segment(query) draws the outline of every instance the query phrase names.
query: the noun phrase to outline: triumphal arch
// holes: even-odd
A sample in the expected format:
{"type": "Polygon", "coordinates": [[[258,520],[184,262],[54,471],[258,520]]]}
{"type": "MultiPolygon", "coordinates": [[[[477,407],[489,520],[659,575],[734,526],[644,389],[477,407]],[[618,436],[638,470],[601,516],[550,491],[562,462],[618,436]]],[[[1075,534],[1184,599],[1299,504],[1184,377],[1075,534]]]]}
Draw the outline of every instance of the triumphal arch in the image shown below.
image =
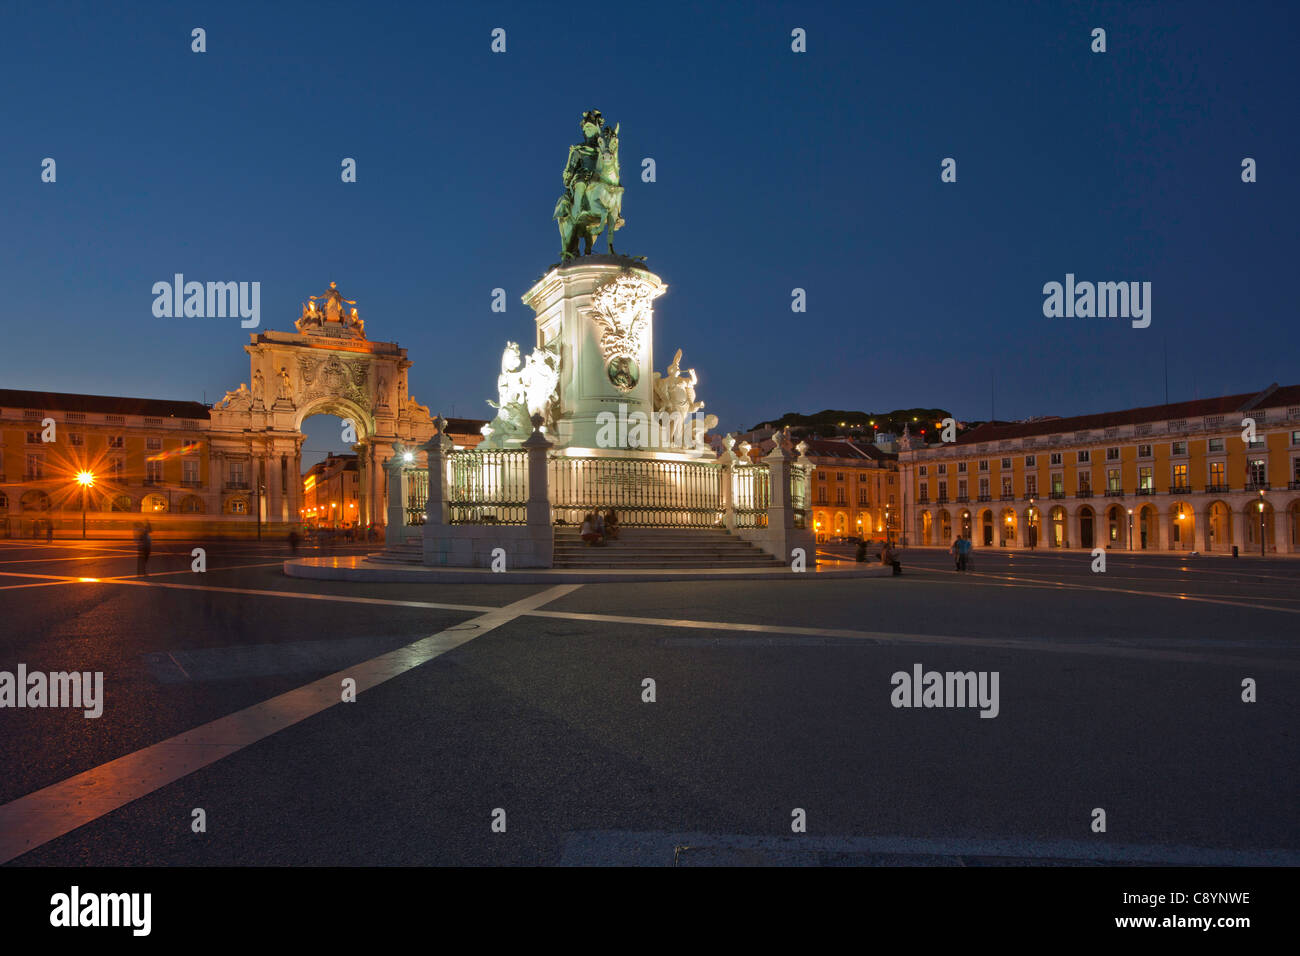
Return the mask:
{"type": "Polygon", "coordinates": [[[360,527],[384,523],[386,511],[384,465],[393,453],[394,440],[413,448],[431,439],[435,429],[428,409],[408,394],[408,354],[398,344],[368,340],[358,309],[331,282],[328,290],[303,302],[294,332],[267,331],[250,334],[250,344],[243,346],[250,357],[249,382],[242,383],[212,407],[210,428],[212,481],[220,483],[223,514],[255,514],[268,524],[299,522],[302,508],[302,422],[313,414],[329,414],[343,420],[341,437],[358,456],[361,496],[360,527]]]}

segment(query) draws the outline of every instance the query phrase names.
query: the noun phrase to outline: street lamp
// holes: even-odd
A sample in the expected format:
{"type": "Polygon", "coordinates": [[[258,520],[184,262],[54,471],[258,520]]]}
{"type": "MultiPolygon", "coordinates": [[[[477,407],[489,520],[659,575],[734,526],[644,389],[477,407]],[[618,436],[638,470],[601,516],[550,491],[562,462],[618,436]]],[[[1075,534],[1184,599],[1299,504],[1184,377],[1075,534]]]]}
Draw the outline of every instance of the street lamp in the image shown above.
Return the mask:
{"type": "Polygon", "coordinates": [[[1258,507],[1259,511],[1260,533],[1261,557],[1265,557],[1265,542],[1264,511],[1265,507],[1264,500],[1265,493],[1264,489],[1259,489],[1260,498],[1258,507]]]}
{"type": "Polygon", "coordinates": [[[76,476],[76,480],[81,487],[83,510],[82,535],[84,541],[86,538],[86,521],[87,499],[88,489],[94,485],[95,477],[91,471],[87,470],[82,470],[76,476]]]}
{"type": "Polygon", "coordinates": [[[1133,510],[1131,507],[1128,511],[1128,550],[1133,551],[1133,510]]]}

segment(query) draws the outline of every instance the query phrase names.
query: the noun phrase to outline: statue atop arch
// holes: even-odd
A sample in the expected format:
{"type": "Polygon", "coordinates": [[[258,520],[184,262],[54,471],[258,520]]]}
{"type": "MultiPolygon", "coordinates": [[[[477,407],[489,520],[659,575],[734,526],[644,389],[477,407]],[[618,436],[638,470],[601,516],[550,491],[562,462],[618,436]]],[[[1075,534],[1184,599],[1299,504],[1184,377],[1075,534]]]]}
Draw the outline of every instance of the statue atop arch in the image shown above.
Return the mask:
{"type": "Polygon", "coordinates": [[[325,293],[309,297],[308,301],[303,303],[300,317],[295,322],[295,328],[301,333],[309,334],[316,331],[335,336],[342,336],[365,339],[364,321],[358,314],[355,300],[344,299],[335,282],[331,281],[325,293]],[[349,315],[344,306],[353,306],[349,315]]]}

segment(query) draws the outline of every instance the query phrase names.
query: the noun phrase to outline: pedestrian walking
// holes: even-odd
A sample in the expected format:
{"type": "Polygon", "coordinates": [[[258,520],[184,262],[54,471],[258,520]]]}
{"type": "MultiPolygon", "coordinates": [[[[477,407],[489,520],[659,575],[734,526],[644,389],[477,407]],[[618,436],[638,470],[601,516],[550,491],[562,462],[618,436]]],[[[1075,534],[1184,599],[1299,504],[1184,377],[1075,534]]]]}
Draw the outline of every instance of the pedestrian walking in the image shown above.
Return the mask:
{"type": "Polygon", "coordinates": [[[962,539],[959,535],[954,540],[950,549],[950,553],[954,560],[954,567],[956,571],[962,571],[962,566],[961,545],[962,539]]]}
{"type": "Polygon", "coordinates": [[[137,553],[137,577],[147,577],[147,562],[150,556],[151,546],[150,530],[148,524],[136,524],[137,553]]]}
{"type": "Polygon", "coordinates": [[[300,537],[296,528],[292,528],[289,533],[288,538],[291,549],[291,553],[295,555],[297,554],[300,537]]]}
{"type": "Polygon", "coordinates": [[[970,555],[973,549],[973,542],[968,535],[962,537],[959,541],[959,570],[964,572],[968,570],[970,555]]]}

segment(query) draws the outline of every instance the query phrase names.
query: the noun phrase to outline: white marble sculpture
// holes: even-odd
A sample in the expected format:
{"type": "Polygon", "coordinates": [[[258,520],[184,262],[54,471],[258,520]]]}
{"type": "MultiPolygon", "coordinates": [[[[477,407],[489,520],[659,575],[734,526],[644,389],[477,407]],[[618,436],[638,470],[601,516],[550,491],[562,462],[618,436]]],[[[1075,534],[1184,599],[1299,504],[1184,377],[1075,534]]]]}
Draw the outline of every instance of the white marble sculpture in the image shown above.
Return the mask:
{"type": "Polygon", "coordinates": [[[501,372],[498,377],[498,400],[487,402],[498,411],[496,417],[482,429],[487,447],[503,447],[507,441],[526,439],[532,432],[531,416],[540,413],[545,421],[551,421],[558,392],[560,358],[557,352],[545,347],[535,350],[524,360],[518,343],[508,342],[502,356],[501,372]]]}

